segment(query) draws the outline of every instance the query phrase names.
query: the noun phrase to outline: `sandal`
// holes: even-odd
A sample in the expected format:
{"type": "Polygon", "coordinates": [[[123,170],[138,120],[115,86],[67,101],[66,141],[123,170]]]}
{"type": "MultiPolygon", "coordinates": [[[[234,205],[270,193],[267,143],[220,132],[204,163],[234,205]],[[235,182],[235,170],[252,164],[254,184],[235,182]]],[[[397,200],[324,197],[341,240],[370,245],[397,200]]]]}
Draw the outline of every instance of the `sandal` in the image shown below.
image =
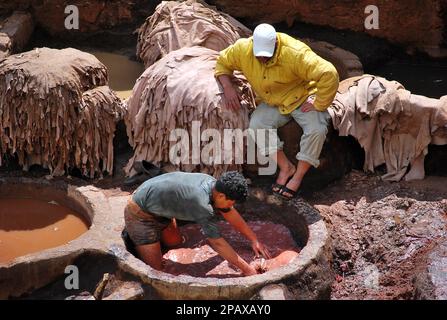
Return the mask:
{"type": "Polygon", "coordinates": [[[284,187],[280,189],[280,191],[275,194],[277,194],[285,200],[290,200],[296,198],[298,191],[295,191],[290,189],[285,186],[284,187]],[[287,195],[284,194],[286,193],[291,194],[291,196],[287,195]]]}
{"type": "Polygon", "coordinates": [[[285,185],[277,183],[274,183],[271,188],[273,193],[279,194],[281,191],[285,186],[285,185]],[[279,189],[275,191],[276,190],[272,190],[275,188],[279,189]]]}

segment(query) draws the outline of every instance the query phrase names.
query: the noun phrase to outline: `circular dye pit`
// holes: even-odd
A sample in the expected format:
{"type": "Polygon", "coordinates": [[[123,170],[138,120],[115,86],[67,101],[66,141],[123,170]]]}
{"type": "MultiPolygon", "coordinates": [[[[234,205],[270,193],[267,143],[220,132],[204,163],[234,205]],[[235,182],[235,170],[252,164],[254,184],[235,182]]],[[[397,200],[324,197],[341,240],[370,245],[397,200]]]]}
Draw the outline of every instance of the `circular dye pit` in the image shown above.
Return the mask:
{"type": "Polygon", "coordinates": [[[110,206],[102,193],[97,189],[91,186],[78,186],[70,185],[62,181],[51,181],[44,179],[19,178],[0,178],[0,299],[21,296],[49,284],[65,274],[66,267],[73,264],[79,255],[91,251],[97,251],[109,245],[107,241],[114,233],[109,224],[99,225],[99,221],[107,221],[106,217],[110,214],[110,206]]]}
{"type": "Polygon", "coordinates": [[[131,95],[133,87],[136,81],[144,71],[144,65],[136,61],[132,61],[126,56],[107,52],[97,51],[91,51],[91,53],[107,67],[109,75],[109,85],[117,94],[122,99],[126,99],[131,95]]]}
{"type": "Polygon", "coordinates": [[[81,215],[70,209],[61,205],[55,201],[46,201],[35,199],[16,199],[18,198],[4,199],[0,198],[0,263],[4,263],[12,260],[20,256],[63,245],[85,233],[88,229],[89,225],[85,218],[81,215]]]}
{"type": "MultiPolygon", "coordinates": [[[[122,260],[128,270],[139,276],[142,282],[151,286],[159,299],[249,299],[254,297],[261,289],[270,284],[284,283],[296,299],[309,299],[328,298],[333,278],[330,265],[331,249],[330,240],[324,222],[316,209],[302,201],[285,202],[259,188],[252,188],[246,202],[242,205],[238,206],[238,210],[262,242],[272,251],[273,259],[264,261],[264,272],[251,276],[242,276],[239,270],[226,262],[211,249],[201,234],[200,227],[195,224],[186,224],[180,228],[186,236],[186,242],[179,247],[164,252],[165,264],[164,272],[156,271],[134,256],[126,255],[122,260]]],[[[254,259],[250,244],[223,220],[219,226],[222,235],[243,258],[254,264],[258,263],[259,259],[254,259]]]]}
{"type": "MultiPolygon", "coordinates": [[[[222,221],[217,224],[222,236],[241,257],[261,273],[275,269],[288,264],[294,258],[299,254],[300,249],[293,238],[289,229],[283,225],[274,223],[267,221],[248,221],[247,223],[257,236],[259,241],[264,244],[272,258],[267,260],[259,257],[255,257],[250,242],[227,222],[222,221]]],[[[242,277],[243,275],[240,270],[231,265],[217,254],[207,242],[206,238],[201,231],[201,227],[196,224],[190,224],[180,228],[180,231],[185,240],[180,248],[172,249],[163,255],[164,261],[164,271],[176,275],[188,275],[196,277],[214,277],[219,278],[242,277]]]]}
{"type": "MultiPolygon", "coordinates": [[[[175,268],[187,266],[188,260],[180,261],[179,257],[171,258],[170,273],[155,270],[127,251],[121,235],[124,225],[123,212],[129,196],[118,197],[109,203],[100,189],[90,186],[79,187],[66,184],[62,181],[49,181],[38,179],[14,178],[0,178],[0,199],[13,196],[41,201],[46,205],[57,206],[52,201],[79,214],[89,222],[89,230],[65,244],[24,255],[5,263],[0,262],[0,299],[16,297],[39,298],[66,298],[73,295],[82,295],[82,290],[93,294],[101,285],[107,274],[116,276],[124,284],[112,290],[116,295],[105,293],[101,297],[115,296],[125,299],[143,295],[148,299],[252,299],[266,286],[273,284],[284,284],[296,299],[328,299],[334,277],[330,264],[332,253],[329,236],[323,220],[316,209],[302,201],[284,202],[258,188],[252,188],[246,202],[237,209],[271,251],[274,259],[265,261],[265,272],[252,276],[241,276],[238,269],[230,266],[213,251],[211,255],[189,256],[189,273],[175,268]],[[65,288],[66,271],[67,265],[79,269],[80,285],[78,292],[65,288]]],[[[250,244],[222,220],[221,233],[246,260],[256,264],[250,244]]],[[[188,241],[196,242],[182,248],[193,251],[198,248],[205,252],[206,245],[197,225],[187,224],[180,228],[190,228],[188,241]],[[194,232],[198,237],[194,240],[194,232]]],[[[54,231],[55,226],[47,221],[39,227],[52,226],[54,231]]]]}

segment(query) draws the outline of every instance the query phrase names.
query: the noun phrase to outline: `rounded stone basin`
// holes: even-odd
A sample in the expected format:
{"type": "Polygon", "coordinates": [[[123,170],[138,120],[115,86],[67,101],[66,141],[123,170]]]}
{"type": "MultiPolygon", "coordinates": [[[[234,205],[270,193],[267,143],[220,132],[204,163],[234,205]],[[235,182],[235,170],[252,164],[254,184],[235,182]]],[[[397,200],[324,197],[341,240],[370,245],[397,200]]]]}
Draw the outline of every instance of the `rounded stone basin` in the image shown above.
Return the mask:
{"type": "Polygon", "coordinates": [[[281,283],[285,284],[292,293],[294,298],[301,299],[308,299],[329,298],[331,284],[334,278],[330,266],[331,252],[330,241],[326,227],[317,210],[306,203],[301,201],[284,202],[258,188],[253,188],[248,199],[239,209],[244,219],[269,221],[286,226],[290,230],[295,241],[301,249],[300,253],[286,265],[255,276],[226,278],[206,277],[195,277],[187,275],[174,275],[158,271],[153,269],[131,255],[126,255],[126,270],[140,277],[143,282],[152,286],[160,299],[249,299],[253,297],[264,287],[270,284],[281,283]]]}
{"type": "Polygon", "coordinates": [[[102,194],[92,187],[77,187],[68,185],[61,181],[55,182],[42,179],[14,178],[0,178],[0,241],[0,299],[17,296],[47,284],[57,277],[63,274],[66,266],[83,251],[93,247],[97,249],[98,236],[93,236],[101,232],[103,228],[98,227],[98,221],[103,220],[106,214],[110,209],[107,201],[102,194]]]}
{"type": "Polygon", "coordinates": [[[4,178],[0,180],[0,194],[35,198],[46,202],[53,201],[82,215],[91,223],[89,230],[66,244],[21,256],[6,263],[0,263],[0,299],[11,298],[25,298],[62,299],[85,292],[94,293],[107,273],[123,281],[125,290],[110,296],[125,299],[135,298],[135,292],[130,294],[126,286],[130,283],[141,287],[143,298],[150,299],[249,299],[257,295],[262,288],[271,284],[285,284],[295,299],[310,299],[329,298],[331,285],[334,279],[330,266],[331,253],[330,240],[326,227],[317,210],[303,201],[284,202],[258,188],[252,188],[247,202],[238,208],[246,221],[264,221],[283,225],[289,229],[295,242],[301,250],[298,255],[287,264],[258,275],[246,277],[196,277],[188,275],[175,275],[153,269],[127,251],[121,237],[121,232],[124,226],[123,211],[129,196],[123,196],[107,199],[100,189],[90,186],[81,187],[70,185],[62,181],[48,181],[44,179],[4,178]],[[80,284],[78,289],[66,288],[67,266],[79,269],[80,284]]]}
{"type": "Polygon", "coordinates": [[[4,198],[5,193],[0,193],[0,263],[6,263],[20,256],[63,245],[85,233],[89,229],[90,223],[86,217],[63,205],[54,200],[53,196],[51,200],[36,199],[39,195],[26,194],[20,193],[5,194],[8,198],[4,198]],[[11,195],[20,196],[20,198],[9,198],[11,195]]]}

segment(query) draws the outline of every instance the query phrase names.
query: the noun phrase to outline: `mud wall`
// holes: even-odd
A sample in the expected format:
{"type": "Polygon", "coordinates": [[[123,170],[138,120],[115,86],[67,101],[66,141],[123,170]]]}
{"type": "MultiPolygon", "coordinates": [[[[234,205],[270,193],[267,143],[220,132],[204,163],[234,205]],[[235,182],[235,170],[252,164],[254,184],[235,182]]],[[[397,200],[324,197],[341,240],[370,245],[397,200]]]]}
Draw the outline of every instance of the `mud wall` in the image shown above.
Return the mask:
{"type": "MultiPolygon", "coordinates": [[[[214,5],[226,13],[250,23],[268,22],[272,23],[287,22],[291,27],[295,20],[315,25],[327,26],[342,30],[350,30],[364,33],[389,40],[390,42],[426,51],[434,56],[447,55],[447,0],[410,0],[406,1],[392,0],[340,0],[336,1],[318,0],[313,1],[299,0],[206,0],[207,3],[214,5]],[[371,13],[365,13],[365,8],[369,5],[375,5],[379,10],[379,29],[366,30],[365,25],[365,20],[371,13]]],[[[25,10],[31,12],[37,24],[51,34],[68,36],[73,33],[80,32],[93,32],[124,25],[139,26],[147,16],[151,15],[160,0],[118,0],[114,1],[100,0],[9,0],[0,2],[0,16],[10,14],[15,10],[25,10]],[[64,22],[67,15],[64,11],[67,5],[76,5],[79,9],[79,30],[67,32],[64,26],[64,22]]]]}
{"type": "Polygon", "coordinates": [[[237,18],[242,18],[252,23],[265,22],[274,23],[287,22],[290,27],[295,21],[299,21],[315,25],[328,26],[338,29],[350,30],[367,33],[372,36],[388,39],[390,42],[420,49],[435,55],[445,54],[447,47],[447,23],[445,19],[447,8],[447,2],[443,0],[410,0],[406,1],[392,0],[380,0],[376,1],[364,0],[340,0],[336,1],[318,0],[313,1],[299,0],[207,0],[208,3],[215,5],[220,9],[237,18]],[[376,5],[379,10],[379,29],[365,30],[365,20],[371,13],[365,13],[365,8],[369,5],[376,5]]]}
{"type": "Polygon", "coordinates": [[[142,23],[146,17],[152,14],[157,4],[161,2],[157,0],[85,0],[7,0],[5,1],[0,1],[0,17],[11,14],[15,10],[19,10],[31,12],[37,25],[45,30],[52,35],[58,35],[69,36],[73,33],[86,32],[92,32],[124,25],[129,25],[136,26],[142,23]],[[71,12],[65,14],[65,8],[69,5],[74,5],[78,7],[79,11],[79,30],[74,29],[69,31],[65,28],[64,22],[66,18],[71,12]]]}

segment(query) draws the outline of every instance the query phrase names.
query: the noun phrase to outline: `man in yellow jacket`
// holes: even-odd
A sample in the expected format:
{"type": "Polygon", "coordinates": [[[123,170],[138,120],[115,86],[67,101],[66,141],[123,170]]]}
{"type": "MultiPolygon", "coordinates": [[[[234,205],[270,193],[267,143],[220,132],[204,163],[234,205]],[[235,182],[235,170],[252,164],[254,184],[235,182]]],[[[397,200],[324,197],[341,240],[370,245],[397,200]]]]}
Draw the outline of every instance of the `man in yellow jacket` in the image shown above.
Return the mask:
{"type": "Polygon", "coordinates": [[[300,151],[297,155],[298,163],[296,168],[287,158],[282,150],[282,143],[274,131],[274,142],[266,146],[258,145],[261,154],[270,156],[276,161],[280,170],[272,191],[289,200],[295,196],[304,176],[311,166],[318,167],[320,154],[327,132],[327,125],[330,117],[326,110],[332,102],[338,88],[339,79],[338,74],[334,66],[314,53],[307,45],[283,33],[277,33],[273,26],[266,24],[260,24],[255,29],[252,37],[245,39],[239,39],[236,43],[221,51],[216,64],[215,75],[223,87],[226,106],[236,110],[240,107],[239,97],[230,80],[234,70],[241,71],[247,79],[262,103],[258,105],[252,115],[250,122],[250,129],[276,129],[284,125],[293,118],[303,129],[300,145],[300,151]]]}

